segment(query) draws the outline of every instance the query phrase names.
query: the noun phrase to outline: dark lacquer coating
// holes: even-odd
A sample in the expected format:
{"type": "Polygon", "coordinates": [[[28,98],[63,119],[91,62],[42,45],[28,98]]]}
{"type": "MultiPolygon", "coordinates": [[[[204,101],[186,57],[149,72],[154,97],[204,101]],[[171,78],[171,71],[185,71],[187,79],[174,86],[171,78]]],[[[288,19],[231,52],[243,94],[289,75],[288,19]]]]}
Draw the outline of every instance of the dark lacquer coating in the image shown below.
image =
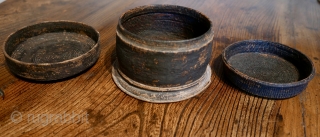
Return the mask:
{"type": "Polygon", "coordinates": [[[315,71],[313,64],[310,59],[300,52],[294,49],[279,43],[261,40],[248,40],[244,41],[238,42],[232,44],[225,49],[222,54],[225,73],[229,80],[238,87],[251,94],[263,97],[275,99],[280,99],[293,97],[303,91],[306,87],[309,81],[314,77],[315,71]]]}
{"type": "Polygon", "coordinates": [[[57,21],[55,22],[45,22],[25,27],[10,35],[6,41],[3,49],[7,64],[10,71],[19,76],[25,78],[38,81],[48,81],[62,79],[76,74],[83,71],[94,64],[97,60],[100,54],[99,43],[99,33],[92,27],[78,22],[62,21],[57,21]]]}
{"type": "Polygon", "coordinates": [[[152,5],[148,6],[142,6],[128,11],[121,16],[117,28],[116,49],[118,64],[118,70],[120,75],[128,82],[135,86],[148,90],[159,91],[170,91],[188,88],[197,85],[203,78],[206,70],[211,57],[213,37],[213,32],[210,20],[204,15],[192,9],[184,7],[172,5],[152,5]]]}

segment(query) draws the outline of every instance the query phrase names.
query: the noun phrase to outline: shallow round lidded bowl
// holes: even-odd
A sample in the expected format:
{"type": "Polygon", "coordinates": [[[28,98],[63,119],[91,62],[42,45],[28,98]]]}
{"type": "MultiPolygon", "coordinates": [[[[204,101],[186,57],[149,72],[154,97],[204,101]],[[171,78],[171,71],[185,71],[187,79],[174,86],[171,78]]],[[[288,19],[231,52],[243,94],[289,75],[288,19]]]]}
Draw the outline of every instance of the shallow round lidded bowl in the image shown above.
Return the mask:
{"type": "Polygon", "coordinates": [[[211,21],[204,15],[196,10],[185,7],[173,5],[149,5],[135,8],[128,11],[121,16],[117,28],[116,49],[117,59],[114,63],[112,72],[114,81],[120,89],[129,95],[141,100],[156,103],[164,103],[181,101],[195,96],[205,90],[211,82],[211,70],[209,63],[211,57],[213,37],[213,33],[211,21]]]}
{"type": "Polygon", "coordinates": [[[67,21],[56,21],[54,22],[44,22],[25,27],[15,32],[8,37],[3,47],[6,63],[11,72],[20,77],[37,81],[49,81],[61,79],[69,77],[79,73],[85,70],[94,64],[97,60],[100,54],[99,43],[99,33],[92,27],[82,23],[67,21]]]}
{"type": "Polygon", "coordinates": [[[309,58],[299,51],[279,43],[261,40],[246,40],[234,43],[225,48],[222,54],[222,58],[224,63],[224,72],[227,77],[234,85],[247,92],[256,96],[274,99],[283,99],[295,96],[302,92],[307,86],[309,81],[315,76],[315,69],[312,62],[309,58]]]}

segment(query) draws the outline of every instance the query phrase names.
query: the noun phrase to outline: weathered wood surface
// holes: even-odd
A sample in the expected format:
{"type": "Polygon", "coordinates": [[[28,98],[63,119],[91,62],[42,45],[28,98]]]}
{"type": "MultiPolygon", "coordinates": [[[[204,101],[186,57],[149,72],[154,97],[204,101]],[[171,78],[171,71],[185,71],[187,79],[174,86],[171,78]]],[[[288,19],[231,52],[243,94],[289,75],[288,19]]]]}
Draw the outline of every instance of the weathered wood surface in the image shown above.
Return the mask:
{"type": "Polygon", "coordinates": [[[38,83],[17,78],[10,73],[4,63],[4,57],[1,51],[0,56],[0,88],[5,94],[4,100],[0,99],[0,136],[116,136],[299,136],[320,136],[320,94],[320,3],[316,0],[244,0],[240,1],[228,0],[130,0],[7,0],[0,4],[0,43],[3,43],[9,34],[25,26],[44,21],[69,20],[83,22],[94,27],[101,33],[101,54],[99,60],[92,68],[78,76],[62,81],[51,83],[38,83]],[[111,65],[115,58],[114,52],[115,46],[115,31],[119,16],[127,10],[145,4],[175,4],[192,8],[202,12],[211,18],[215,34],[213,47],[212,68],[213,72],[212,83],[206,91],[191,99],[176,103],[164,104],[155,104],[143,102],[135,99],[120,91],[113,82],[111,76],[111,65]],[[248,39],[261,39],[279,42],[299,50],[307,55],[313,62],[316,68],[316,75],[304,92],[296,97],[284,100],[270,100],[251,96],[239,90],[226,81],[222,73],[221,51],[228,45],[234,42],[248,39]]]}

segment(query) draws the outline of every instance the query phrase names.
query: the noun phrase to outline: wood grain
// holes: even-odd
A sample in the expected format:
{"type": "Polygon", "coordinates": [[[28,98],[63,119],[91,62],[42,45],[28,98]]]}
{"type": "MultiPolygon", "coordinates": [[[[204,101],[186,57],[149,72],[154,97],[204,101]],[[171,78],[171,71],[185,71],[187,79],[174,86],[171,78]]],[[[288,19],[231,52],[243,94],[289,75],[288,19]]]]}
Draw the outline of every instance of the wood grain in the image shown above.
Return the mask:
{"type": "Polygon", "coordinates": [[[0,88],[5,92],[5,98],[0,100],[0,136],[299,136],[320,136],[320,114],[319,109],[320,101],[320,40],[320,4],[315,0],[284,0],[280,1],[268,0],[245,0],[241,1],[225,0],[137,0],[119,0],[115,1],[107,0],[7,0],[0,4],[0,43],[4,43],[9,34],[25,26],[44,21],[69,20],[82,22],[92,26],[100,32],[101,38],[101,56],[95,65],[87,71],[79,75],[62,81],[50,82],[34,82],[17,78],[9,72],[5,64],[3,53],[0,53],[0,88]],[[111,76],[111,65],[115,58],[115,31],[119,16],[127,10],[139,6],[149,4],[175,4],[192,8],[200,11],[207,15],[212,21],[215,33],[211,66],[213,71],[212,83],[206,91],[191,99],[175,103],[165,104],[153,104],[137,100],[123,93],[113,82],[111,76]],[[294,48],[306,54],[313,62],[316,68],[316,75],[304,92],[297,96],[286,100],[270,100],[249,95],[236,88],[226,80],[223,74],[221,58],[220,54],[225,47],[234,42],[248,39],[258,39],[269,40],[282,43],[294,48]],[[46,123],[46,115],[57,116],[67,114],[71,115],[84,116],[84,120],[77,122],[65,122],[57,120],[52,120],[46,123]],[[15,112],[19,112],[22,116],[21,121],[15,123],[11,119],[11,115],[15,112]],[[42,116],[41,120],[35,121],[27,116],[42,116]]]}

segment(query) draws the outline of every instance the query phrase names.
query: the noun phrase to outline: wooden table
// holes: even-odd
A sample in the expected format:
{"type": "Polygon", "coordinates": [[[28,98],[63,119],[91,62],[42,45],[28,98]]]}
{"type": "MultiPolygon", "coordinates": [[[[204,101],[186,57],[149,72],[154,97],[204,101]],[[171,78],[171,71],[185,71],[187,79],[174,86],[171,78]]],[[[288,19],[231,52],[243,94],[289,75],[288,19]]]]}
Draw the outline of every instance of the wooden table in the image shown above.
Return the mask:
{"type": "Polygon", "coordinates": [[[231,0],[113,0],[7,0],[0,4],[0,43],[4,43],[9,34],[25,26],[45,21],[68,20],[83,22],[96,28],[101,33],[101,56],[95,65],[87,71],[77,76],[63,81],[51,82],[33,82],[17,78],[9,72],[5,64],[3,53],[0,53],[0,88],[5,94],[4,99],[0,99],[0,136],[76,136],[175,136],[303,136],[312,137],[320,136],[320,41],[320,4],[315,0],[245,0],[239,1],[231,0]],[[194,98],[175,103],[165,104],[156,104],[140,101],[125,94],[115,85],[111,77],[111,65],[115,58],[115,31],[119,16],[127,10],[145,4],[174,4],[189,7],[200,11],[211,18],[215,33],[213,55],[211,64],[213,70],[212,83],[207,90],[194,98]],[[248,39],[263,39],[283,43],[304,53],[312,60],[316,68],[316,76],[310,83],[305,91],[297,96],[286,100],[272,100],[251,96],[232,86],[223,76],[221,56],[222,50],[231,43],[248,39]]]}

